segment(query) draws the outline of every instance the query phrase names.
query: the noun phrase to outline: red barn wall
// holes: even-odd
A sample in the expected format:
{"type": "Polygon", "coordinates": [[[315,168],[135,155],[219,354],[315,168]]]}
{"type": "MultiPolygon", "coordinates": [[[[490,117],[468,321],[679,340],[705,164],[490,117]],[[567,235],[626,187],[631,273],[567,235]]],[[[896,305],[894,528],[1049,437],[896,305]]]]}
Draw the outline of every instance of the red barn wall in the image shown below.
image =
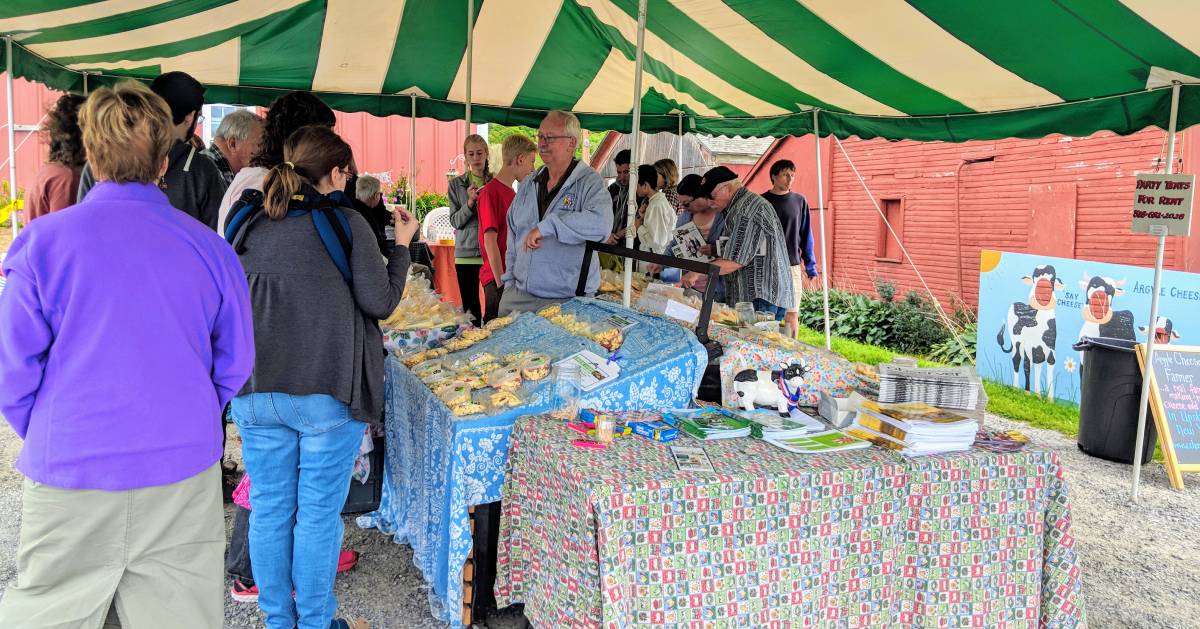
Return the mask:
{"type": "MultiPolygon", "coordinates": [[[[831,283],[857,291],[873,293],[876,278],[894,283],[901,291],[924,289],[910,264],[876,259],[880,218],[851,166],[851,160],[877,199],[902,199],[904,210],[903,242],[929,286],[941,300],[960,298],[972,307],[977,304],[979,251],[986,248],[1145,266],[1154,265],[1155,238],[1129,233],[1134,178],[1137,172],[1163,172],[1167,137],[1162,130],[1152,129],[1124,137],[1102,132],[1086,138],[1055,136],[1031,140],[1014,139],[952,143],[849,139],[842,142],[850,161],[834,144],[827,154],[827,202],[831,207],[831,283]]],[[[770,187],[765,172],[775,159],[792,158],[801,174],[815,172],[812,139],[788,138],[772,147],[752,172],[749,180],[754,191],[770,187]]],[[[1167,268],[1200,272],[1200,247],[1194,237],[1168,239],[1164,260],[1167,268]]],[[[1200,167],[1200,153],[1189,131],[1180,134],[1182,172],[1200,167]]],[[[815,198],[815,177],[799,177],[795,189],[815,198]]]]}

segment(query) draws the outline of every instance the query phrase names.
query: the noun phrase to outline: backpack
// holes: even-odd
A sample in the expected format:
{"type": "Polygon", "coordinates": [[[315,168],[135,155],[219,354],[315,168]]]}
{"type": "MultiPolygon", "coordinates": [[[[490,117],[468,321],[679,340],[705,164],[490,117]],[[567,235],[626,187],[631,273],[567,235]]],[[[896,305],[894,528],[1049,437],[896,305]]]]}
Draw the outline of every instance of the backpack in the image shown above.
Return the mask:
{"type": "MultiPolygon", "coordinates": [[[[287,217],[298,217],[308,213],[312,218],[313,224],[331,259],[347,283],[352,283],[352,272],[350,266],[352,247],[351,228],[343,210],[338,204],[345,200],[344,192],[336,191],[328,195],[294,195],[289,205],[287,217]]],[[[239,255],[245,251],[245,239],[248,232],[266,212],[263,206],[263,194],[260,190],[247,189],[232,207],[225,228],[225,238],[239,255]]]]}

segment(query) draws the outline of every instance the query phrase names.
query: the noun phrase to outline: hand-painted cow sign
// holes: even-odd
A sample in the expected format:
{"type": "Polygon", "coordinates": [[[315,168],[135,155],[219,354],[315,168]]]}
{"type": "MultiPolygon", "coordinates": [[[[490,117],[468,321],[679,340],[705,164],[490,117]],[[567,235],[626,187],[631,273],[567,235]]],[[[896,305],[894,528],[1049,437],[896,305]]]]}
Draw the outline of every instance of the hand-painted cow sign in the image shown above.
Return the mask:
{"type": "Polygon", "coordinates": [[[1046,365],[1046,397],[1054,398],[1054,385],[1053,366],[1055,362],[1056,324],[1055,310],[1056,304],[1055,291],[1064,288],[1063,284],[1059,281],[1054,266],[1044,265],[1035,268],[1032,274],[1023,278],[1024,283],[1032,285],[1026,302],[1015,302],[1009,308],[1005,324],[1001,327],[997,337],[1002,352],[1012,354],[1012,386],[1019,387],[1019,374],[1023,367],[1025,378],[1025,390],[1041,395],[1042,366],[1046,365]],[[1011,346],[1005,347],[1006,331],[1011,340],[1011,346]]]}
{"type": "Polygon", "coordinates": [[[1079,284],[1084,291],[1085,302],[1082,309],[1083,323],[1078,338],[1091,337],[1099,337],[1135,340],[1134,327],[1134,315],[1130,310],[1113,311],[1112,304],[1114,297],[1124,295],[1124,279],[1119,280],[1098,276],[1089,276],[1085,273],[1079,284]]]}
{"type": "MultiPolygon", "coordinates": [[[[1154,334],[1156,344],[1169,344],[1173,339],[1176,340],[1181,338],[1180,332],[1176,331],[1172,320],[1166,317],[1158,316],[1154,334]]],[[[1148,332],[1146,326],[1139,326],[1138,330],[1144,335],[1148,332]]]]}
{"type": "Polygon", "coordinates": [[[1095,359],[1095,352],[1074,349],[1078,339],[1104,337],[1144,343],[1148,335],[1161,345],[1189,342],[1188,315],[1200,311],[1200,274],[1164,270],[1159,291],[1159,318],[1151,325],[1145,316],[1154,292],[1153,269],[1100,262],[986,250],[981,256],[977,354],[976,365],[979,375],[995,382],[1020,388],[1028,392],[1078,403],[1082,392],[1081,363],[1095,359]]]}

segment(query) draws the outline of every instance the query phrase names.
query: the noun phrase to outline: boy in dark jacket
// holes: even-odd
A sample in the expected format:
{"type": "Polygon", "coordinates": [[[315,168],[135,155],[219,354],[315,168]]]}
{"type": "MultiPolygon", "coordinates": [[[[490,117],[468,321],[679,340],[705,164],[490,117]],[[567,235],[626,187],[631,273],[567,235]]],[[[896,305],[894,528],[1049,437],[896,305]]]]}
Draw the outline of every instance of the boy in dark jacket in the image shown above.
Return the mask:
{"type": "MultiPolygon", "coordinates": [[[[218,210],[227,185],[218,168],[209,157],[205,156],[189,142],[203,106],[205,89],[196,79],[185,73],[176,71],[159,75],[151,85],[151,90],[167,101],[175,126],[175,140],[168,153],[168,168],[159,183],[172,206],[190,215],[215,230],[217,226],[218,210]]],[[[95,178],[89,166],[85,164],[80,180],[77,202],[81,202],[95,184],[95,178]]]]}

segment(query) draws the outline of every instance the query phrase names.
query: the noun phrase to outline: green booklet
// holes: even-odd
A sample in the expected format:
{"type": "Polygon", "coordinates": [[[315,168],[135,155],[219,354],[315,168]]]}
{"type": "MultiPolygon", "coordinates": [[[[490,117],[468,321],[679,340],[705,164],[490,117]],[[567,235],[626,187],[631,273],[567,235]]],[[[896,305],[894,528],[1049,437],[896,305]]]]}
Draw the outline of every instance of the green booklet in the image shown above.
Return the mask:
{"type": "Polygon", "coordinates": [[[751,422],[724,409],[718,408],[705,408],[667,411],[663,413],[664,419],[686,433],[698,439],[704,440],[741,437],[750,435],[751,429],[751,422]]]}
{"type": "Polygon", "coordinates": [[[768,438],[763,440],[788,451],[804,454],[815,454],[857,449],[869,447],[871,443],[835,430],[831,430],[808,435],[774,439],[768,438]]]}

